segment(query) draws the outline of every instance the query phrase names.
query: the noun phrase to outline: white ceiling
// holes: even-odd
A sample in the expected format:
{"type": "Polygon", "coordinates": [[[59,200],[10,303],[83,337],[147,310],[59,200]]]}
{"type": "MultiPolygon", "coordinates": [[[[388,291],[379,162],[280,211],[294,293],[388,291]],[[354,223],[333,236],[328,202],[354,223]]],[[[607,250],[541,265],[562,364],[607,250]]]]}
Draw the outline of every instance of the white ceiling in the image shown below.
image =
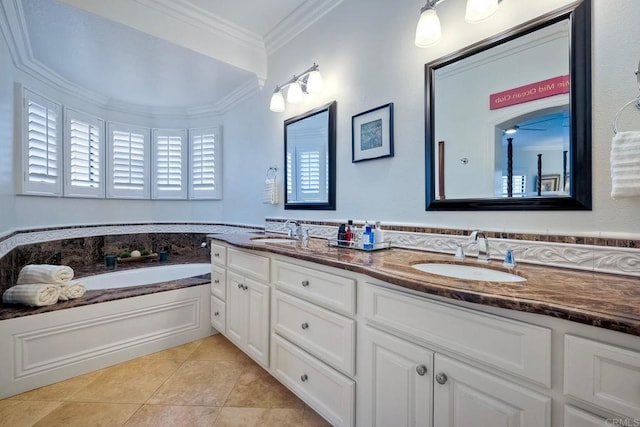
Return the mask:
{"type": "MultiPolygon", "coordinates": [[[[63,78],[114,102],[158,108],[181,108],[214,106],[247,86],[258,87],[267,78],[265,39],[275,32],[282,31],[287,19],[318,0],[108,0],[20,0],[33,59],[63,78]]],[[[325,1],[331,8],[342,0],[325,1]]]]}

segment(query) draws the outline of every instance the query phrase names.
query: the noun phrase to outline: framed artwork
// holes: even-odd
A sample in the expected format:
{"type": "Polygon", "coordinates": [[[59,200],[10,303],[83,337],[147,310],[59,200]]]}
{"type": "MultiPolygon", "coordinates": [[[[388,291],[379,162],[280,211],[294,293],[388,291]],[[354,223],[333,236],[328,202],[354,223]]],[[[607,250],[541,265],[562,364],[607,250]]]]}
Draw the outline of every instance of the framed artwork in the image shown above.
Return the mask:
{"type": "Polygon", "coordinates": [[[560,190],[560,175],[541,175],[541,191],[543,192],[552,191],[556,191],[560,190]]]}
{"type": "Polygon", "coordinates": [[[394,153],[393,140],[393,102],[364,112],[352,117],[352,163],[386,157],[393,157],[394,153]]]}

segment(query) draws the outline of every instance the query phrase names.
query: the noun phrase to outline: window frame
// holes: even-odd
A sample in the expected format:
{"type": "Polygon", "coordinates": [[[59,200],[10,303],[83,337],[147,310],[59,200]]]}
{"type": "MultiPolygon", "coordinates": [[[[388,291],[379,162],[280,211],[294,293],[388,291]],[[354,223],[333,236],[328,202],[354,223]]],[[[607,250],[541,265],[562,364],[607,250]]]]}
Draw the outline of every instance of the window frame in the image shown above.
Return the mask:
{"type": "Polygon", "coordinates": [[[106,145],[106,130],[105,121],[95,116],[66,107],[63,108],[64,124],[63,146],[64,166],[64,196],[69,197],[105,198],[105,175],[106,163],[105,159],[106,145]],[[72,160],[71,121],[73,120],[83,122],[91,126],[97,127],[100,131],[98,144],[99,183],[98,187],[88,188],[72,185],[72,160]]]}

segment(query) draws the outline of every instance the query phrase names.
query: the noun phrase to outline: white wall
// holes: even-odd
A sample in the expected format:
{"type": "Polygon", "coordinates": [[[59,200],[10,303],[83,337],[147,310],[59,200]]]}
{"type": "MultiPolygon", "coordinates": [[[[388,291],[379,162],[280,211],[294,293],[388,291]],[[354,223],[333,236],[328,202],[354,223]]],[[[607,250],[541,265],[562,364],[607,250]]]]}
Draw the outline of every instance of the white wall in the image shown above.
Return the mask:
{"type": "Polygon", "coordinates": [[[14,109],[13,84],[13,65],[11,61],[11,57],[6,44],[0,33],[0,77],[0,111],[0,235],[7,230],[14,229],[15,217],[14,189],[13,170],[14,155],[13,146],[13,113],[14,109]]]}
{"type": "MultiPolygon", "coordinates": [[[[549,0],[532,2],[504,1],[496,15],[484,23],[473,25],[464,23],[464,0],[450,0],[439,5],[438,10],[443,29],[443,40],[433,48],[419,49],[412,43],[422,1],[403,2],[351,0],[342,3],[321,20],[269,58],[269,78],[262,93],[224,116],[227,133],[225,219],[238,218],[257,223],[264,215],[313,219],[365,219],[467,229],[478,227],[491,230],[528,231],[539,233],[609,235],[628,233],[640,234],[640,199],[612,201],[610,197],[609,147],[612,135],[611,120],[620,106],[638,93],[633,72],[640,58],[640,30],[634,17],[640,16],[640,3],[636,0],[593,0],[593,212],[425,212],[424,207],[424,64],[479,40],[569,3],[565,0],[549,0]],[[290,211],[260,204],[260,193],[267,167],[273,163],[282,168],[283,120],[334,99],[338,101],[337,212],[290,211]],[[395,157],[351,164],[351,116],[388,102],[395,102],[395,157]],[[322,94],[306,100],[302,106],[288,107],[286,113],[271,113],[268,107],[273,88],[315,62],[319,63],[326,85],[322,94]],[[227,197],[237,191],[247,197],[227,197]],[[241,165],[246,155],[251,166],[241,165]]],[[[640,129],[640,113],[631,110],[626,116],[627,129],[640,129]]]]}

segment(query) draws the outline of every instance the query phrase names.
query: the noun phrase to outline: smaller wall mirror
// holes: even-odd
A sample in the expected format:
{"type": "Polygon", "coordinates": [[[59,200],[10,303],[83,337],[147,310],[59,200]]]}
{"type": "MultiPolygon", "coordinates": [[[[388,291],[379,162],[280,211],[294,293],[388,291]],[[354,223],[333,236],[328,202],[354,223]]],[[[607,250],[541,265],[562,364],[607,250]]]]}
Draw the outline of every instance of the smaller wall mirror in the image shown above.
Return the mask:
{"type": "Polygon", "coordinates": [[[312,210],[335,210],[336,166],[336,115],[337,103],[334,101],[326,105],[292,118],[287,119],[284,123],[285,157],[285,209],[312,210]]]}

